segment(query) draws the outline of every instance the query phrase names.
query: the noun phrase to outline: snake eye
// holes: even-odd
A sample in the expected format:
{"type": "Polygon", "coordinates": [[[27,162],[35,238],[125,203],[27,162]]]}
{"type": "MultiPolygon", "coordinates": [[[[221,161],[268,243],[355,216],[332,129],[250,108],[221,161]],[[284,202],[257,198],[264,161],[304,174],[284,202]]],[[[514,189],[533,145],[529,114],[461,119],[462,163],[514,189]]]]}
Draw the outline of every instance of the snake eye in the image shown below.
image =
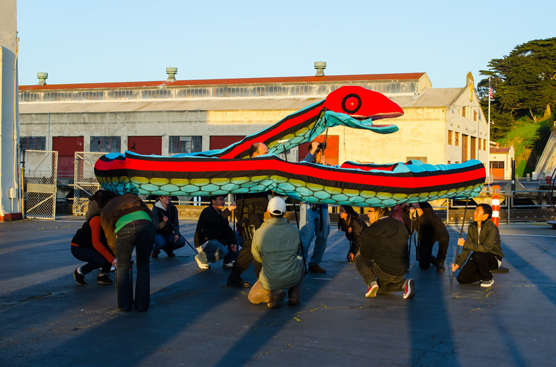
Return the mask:
{"type": "Polygon", "coordinates": [[[350,94],[343,98],[342,105],[341,105],[344,111],[348,113],[352,114],[358,111],[361,107],[362,102],[360,97],[358,95],[354,94],[350,94]]]}

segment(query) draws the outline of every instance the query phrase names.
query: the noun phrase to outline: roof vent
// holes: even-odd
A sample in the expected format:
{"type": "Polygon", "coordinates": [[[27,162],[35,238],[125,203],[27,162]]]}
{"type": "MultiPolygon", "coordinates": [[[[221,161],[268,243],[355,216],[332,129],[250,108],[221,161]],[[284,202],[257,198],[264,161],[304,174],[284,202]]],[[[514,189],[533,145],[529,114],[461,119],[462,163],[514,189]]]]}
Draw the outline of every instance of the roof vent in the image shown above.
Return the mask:
{"type": "Polygon", "coordinates": [[[48,77],[48,73],[44,72],[38,72],[37,75],[37,79],[38,77],[39,81],[38,85],[41,86],[48,84],[46,82],[46,81],[48,77]]]}
{"type": "Polygon", "coordinates": [[[167,67],[166,69],[166,73],[168,74],[167,82],[172,82],[176,81],[176,77],[175,77],[178,71],[178,68],[176,67],[167,67]]]}
{"type": "Polygon", "coordinates": [[[324,71],[324,70],[326,67],[326,62],[320,61],[316,62],[314,62],[314,67],[317,71],[315,76],[318,77],[320,77],[325,76],[324,71]]]}

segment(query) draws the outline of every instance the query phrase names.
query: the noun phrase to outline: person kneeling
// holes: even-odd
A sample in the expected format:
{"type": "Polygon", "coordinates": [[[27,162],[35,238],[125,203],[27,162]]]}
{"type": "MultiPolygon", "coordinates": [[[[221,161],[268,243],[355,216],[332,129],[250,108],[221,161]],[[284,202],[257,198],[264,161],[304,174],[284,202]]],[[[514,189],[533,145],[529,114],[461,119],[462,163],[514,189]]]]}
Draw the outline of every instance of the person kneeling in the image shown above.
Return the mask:
{"type": "Polygon", "coordinates": [[[469,226],[468,231],[467,240],[459,238],[457,244],[463,248],[452,267],[453,272],[462,267],[457,277],[458,283],[464,284],[468,284],[480,281],[482,287],[489,287],[493,285],[494,281],[491,271],[499,268],[502,262],[504,255],[501,248],[499,229],[490,219],[492,215],[492,207],[487,204],[478,204],[474,213],[473,218],[474,222],[469,226]]]}
{"type": "Polygon", "coordinates": [[[281,197],[274,197],[269,202],[267,210],[271,216],[270,220],[265,221],[253,236],[251,251],[254,259],[262,263],[262,269],[259,278],[250,291],[248,297],[249,301],[254,304],[267,303],[269,308],[280,308],[286,295],[283,289],[288,289],[288,305],[293,306],[300,304],[301,285],[303,273],[302,263],[296,258],[301,246],[299,232],[295,226],[289,224],[288,220],[283,217],[286,212],[286,203],[281,197]]]}
{"type": "Polygon", "coordinates": [[[409,267],[409,261],[408,244],[409,234],[404,224],[399,221],[388,216],[388,210],[384,208],[376,208],[370,207],[368,215],[371,225],[362,234],[360,253],[355,257],[354,262],[357,270],[369,288],[365,297],[375,297],[377,293],[388,294],[395,292],[404,292],[403,299],[412,299],[415,294],[415,282],[411,279],[404,279],[405,274],[409,267]]]}

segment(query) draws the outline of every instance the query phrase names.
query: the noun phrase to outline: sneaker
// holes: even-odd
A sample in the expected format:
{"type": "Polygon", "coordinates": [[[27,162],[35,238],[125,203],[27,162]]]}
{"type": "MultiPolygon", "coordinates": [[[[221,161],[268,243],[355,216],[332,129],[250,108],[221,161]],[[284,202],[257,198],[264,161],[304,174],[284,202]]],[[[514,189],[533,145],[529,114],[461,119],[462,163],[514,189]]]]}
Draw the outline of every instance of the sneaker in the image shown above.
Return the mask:
{"type": "Polygon", "coordinates": [[[322,268],[317,264],[313,264],[308,267],[308,271],[310,272],[317,273],[326,273],[326,270],[322,268]]]}
{"type": "Polygon", "coordinates": [[[173,252],[170,252],[166,255],[170,258],[172,258],[176,256],[173,252]]]}
{"type": "Polygon", "coordinates": [[[286,293],[282,291],[275,296],[271,297],[271,298],[270,302],[268,302],[267,306],[272,309],[276,309],[281,308],[283,300],[285,299],[286,293]]]}
{"type": "Polygon", "coordinates": [[[406,282],[405,289],[403,296],[404,299],[410,299],[414,297],[415,295],[415,284],[414,280],[410,279],[409,278],[406,282]]]}
{"type": "Polygon", "coordinates": [[[73,274],[75,282],[79,285],[85,285],[86,283],[84,276],[80,273],[79,273],[77,268],[76,268],[73,274]]]}
{"type": "Polygon", "coordinates": [[[223,263],[223,268],[225,269],[229,269],[233,268],[234,262],[236,261],[232,261],[228,263],[223,263]]]}
{"type": "Polygon", "coordinates": [[[299,298],[295,297],[289,297],[288,301],[288,305],[291,306],[296,306],[300,304],[300,302],[299,298]]]}
{"type": "Polygon", "coordinates": [[[205,270],[210,269],[210,265],[208,264],[204,264],[199,260],[197,256],[195,256],[195,259],[199,268],[205,270]]]}
{"type": "Polygon", "coordinates": [[[97,283],[100,284],[106,285],[110,285],[113,283],[111,279],[105,274],[102,274],[102,273],[97,276],[97,283]]]}
{"type": "Polygon", "coordinates": [[[158,258],[160,251],[158,250],[154,250],[152,253],[152,258],[158,258]]]}
{"type": "Polygon", "coordinates": [[[365,297],[369,298],[373,298],[376,297],[377,294],[379,289],[377,282],[372,282],[370,287],[365,295],[365,297]]]}
{"type": "Polygon", "coordinates": [[[494,280],[493,278],[489,280],[482,280],[481,283],[481,287],[486,287],[484,288],[490,287],[494,284],[494,280]]]}

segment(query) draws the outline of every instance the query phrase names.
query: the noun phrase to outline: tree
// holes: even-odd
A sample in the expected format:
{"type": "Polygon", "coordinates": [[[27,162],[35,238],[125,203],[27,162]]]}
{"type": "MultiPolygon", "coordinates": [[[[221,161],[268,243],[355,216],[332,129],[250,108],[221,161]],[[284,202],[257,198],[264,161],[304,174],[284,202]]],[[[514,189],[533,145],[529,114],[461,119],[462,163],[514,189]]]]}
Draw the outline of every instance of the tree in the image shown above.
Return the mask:
{"type": "MultiPolygon", "coordinates": [[[[537,122],[537,116],[542,116],[544,112],[554,110],[556,106],[556,37],[543,40],[535,40],[516,46],[509,54],[501,59],[493,59],[488,63],[489,70],[481,70],[481,75],[491,76],[491,83],[494,93],[494,99],[491,104],[492,115],[505,114],[511,114],[515,120],[527,115],[537,122]]],[[[478,85],[478,91],[483,104],[488,101],[488,79],[482,79],[478,85]]]]}

